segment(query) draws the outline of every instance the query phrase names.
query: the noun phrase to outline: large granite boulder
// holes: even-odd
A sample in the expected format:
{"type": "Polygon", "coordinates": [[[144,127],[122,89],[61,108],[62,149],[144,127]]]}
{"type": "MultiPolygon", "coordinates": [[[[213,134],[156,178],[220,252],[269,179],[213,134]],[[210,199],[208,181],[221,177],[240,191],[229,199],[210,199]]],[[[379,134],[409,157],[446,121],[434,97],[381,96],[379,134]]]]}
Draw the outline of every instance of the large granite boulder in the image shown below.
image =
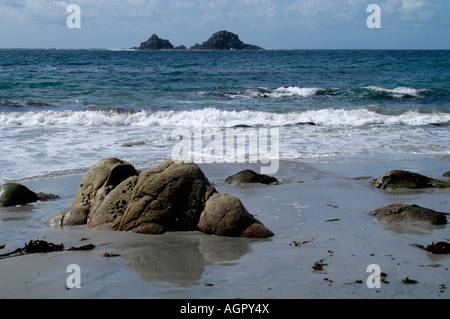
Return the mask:
{"type": "Polygon", "coordinates": [[[134,49],[143,50],[169,50],[174,49],[174,47],[170,42],[169,40],[159,38],[156,34],[154,34],[146,41],[141,43],[141,45],[137,48],[134,49]]]}
{"type": "MultiPolygon", "coordinates": [[[[153,234],[168,231],[184,231],[195,230],[207,198],[215,191],[198,166],[193,163],[179,163],[171,161],[167,161],[141,173],[137,181],[122,217],[114,223],[113,229],[127,231],[131,230],[135,232],[153,234]]],[[[106,201],[112,201],[107,196],[106,201]]]]}
{"type": "Polygon", "coordinates": [[[254,45],[246,44],[240,40],[238,35],[224,30],[215,33],[206,41],[201,44],[196,44],[189,49],[194,50],[262,50],[262,48],[254,45]]]}
{"type": "Polygon", "coordinates": [[[35,202],[39,199],[37,194],[32,191],[25,186],[20,184],[14,183],[7,183],[0,186],[0,207],[8,207],[20,205],[25,205],[30,203],[35,202]]]}
{"type": "Polygon", "coordinates": [[[367,215],[376,217],[377,221],[384,224],[392,223],[407,222],[425,221],[435,225],[441,225],[447,223],[446,216],[442,213],[415,205],[410,205],[398,203],[392,205],[386,206],[372,211],[367,215]]]}
{"type": "Polygon", "coordinates": [[[374,187],[384,190],[392,190],[402,188],[412,189],[416,189],[436,187],[441,188],[450,187],[450,183],[448,182],[433,179],[423,175],[402,170],[393,170],[383,175],[376,180],[373,184],[374,187]]]}
{"type": "Polygon", "coordinates": [[[168,231],[189,231],[198,230],[211,234],[222,236],[236,236],[256,238],[264,238],[273,236],[272,232],[265,227],[249,213],[238,199],[231,195],[219,194],[211,185],[199,167],[193,163],[175,162],[170,160],[159,164],[150,169],[138,174],[131,164],[115,158],[108,158],[94,165],[83,178],[78,192],[74,201],[72,209],[59,213],[48,222],[49,226],[68,226],[86,222],[91,229],[101,229],[105,228],[118,231],[130,231],[147,234],[161,234],[168,231]],[[88,219],[85,215],[89,211],[88,219]]]}
{"type": "Polygon", "coordinates": [[[78,192],[76,194],[71,207],[91,206],[96,200],[104,197],[112,190],[124,180],[131,176],[139,175],[138,173],[132,165],[126,162],[116,158],[106,158],[97,163],[92,167],[90,169],[83,178],[79,186],[78,192]]]}
{"type": "Polygon", "coordinates": [[[251,170],[245,170],[238,173],[227,178],[225,181],[230,184],[237,184],[252,183],[269,184],[273,184],[278,183],[278,180],[274,177],[263,174],[259,174],[251,170]]]}
{"type": "Polygon", "coordinates": [[[207,201],[203,212],[200,217],[198,225],[198,229],[203,232],[220,236],[240,237],[259,238],[265,238],[273,236],[273,233],[259,222],[253,215],[249,214],[239,199],[233,196],[225,194],[215,193],[207,201]]]}

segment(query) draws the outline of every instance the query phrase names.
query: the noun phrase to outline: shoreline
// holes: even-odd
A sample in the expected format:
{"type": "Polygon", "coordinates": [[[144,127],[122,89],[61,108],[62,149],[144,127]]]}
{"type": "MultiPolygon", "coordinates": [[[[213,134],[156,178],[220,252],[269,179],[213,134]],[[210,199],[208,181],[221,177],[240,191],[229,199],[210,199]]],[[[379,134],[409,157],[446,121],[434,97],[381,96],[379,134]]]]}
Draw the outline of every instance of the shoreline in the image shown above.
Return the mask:
{"type": "Polygon", "coordinates": [[[200,232],[176,232],[159,235],[146,235],[124,232],[89,230],[86,225],[57,230],[48,228],[45,223],[58,212],[70,207],[82,175],[36,179],[22,183],[34,191],[52,193],[62,197],[56,201],[40,202],[25,207],[0,209],[0,244],[6,245],[0,252],[6,254],[30,240],[41,239],[56,243],[64,243],[65,248],[92,243],[97,247],[90,251],[67,251],[25,255],[1,260],[3,276],[0,280],[0,298],[127,298],[186,299],[246,298],[255,299],[366,298],[449,299],[450,292],[439,290],[440,285],[450,286],[448,279],[450,260],[447,255],[433,255],[410,245],[415,244],[427,245],[434,241],[450,240],[447,226],[424,226],[419,223],[397,226],[383,226],[367,214],[374,209],[391,204],[401,202],[447,212],[450,194],[448,189],[392,192],[384,192],[372,187],[369,181],[392,169],[404,169],[438,177],[440,172],[448,171],[447,160],[347,163],[307,163],[281,160],[279,172],[273,175],[282,182],[278,185],[229,185],[224,183],[225,178],[244,169],[259,169],[255,164],[199,164],[205,175],[218,191],[232,195],[240,199],[249,212],[276,234],[270,239],[248,239],[211,236],[200,232]],[[388,276],[379,289],[371,289],[365,284],[369,274],[366,266],[377,263],[388,276]],[[67,266],[71,264],[78,264],[81,270],[81,288],[66,289],[67,266]],[[312,271],[313,263],[323,259],[328,265],[321,271],[312,271]],[[401,280],[406,277],[418,280],[416,285],[405,285],[401,280]],[[121,255],[114,258],[102,257],[105,252],[114,252],[121,255]],[[90,239],[81,242],[82,237],[90,239]]]}

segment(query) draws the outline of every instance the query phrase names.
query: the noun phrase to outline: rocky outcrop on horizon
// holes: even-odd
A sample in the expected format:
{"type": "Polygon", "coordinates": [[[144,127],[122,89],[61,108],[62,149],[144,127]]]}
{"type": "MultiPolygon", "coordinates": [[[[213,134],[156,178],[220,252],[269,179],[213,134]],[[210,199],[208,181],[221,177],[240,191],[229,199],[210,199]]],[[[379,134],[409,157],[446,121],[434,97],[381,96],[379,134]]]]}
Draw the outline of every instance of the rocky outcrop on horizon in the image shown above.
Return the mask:
{"type": "MultiPolygon", "coordinates": [[[[240,40],[238,35],[228,31],[224,30],[215,33],[206,41],[201,44],[196,43],[195,45],[189,48],[189,50],[264,50],[261,47],[254,45],[244,43],[240,40]]],[[[184,45],[182,45],[175,47],[169,40],[161,39],[155,33],[146,41],[141,43],[139,47],[132,48],[138,50],[188,50],[184,45]]]]}
{"type": "Polygon", "coordinates": [[[223,30],[215,33],[206,41],[201,44],[196,44],[189,49],[192,50],[262,50],[262,48],[256,45],[246,44],[240,40],[238,35],[227,31],[223,30]]]}
{"type": "Polygon", "coordinates": [[[141,43],[141,45],[134,49],[145,50],[169,50],[174,49],[174,47],[170,42],[169,40],[161,39],[155,34],[154,34],[146,41],[141,43]]]}

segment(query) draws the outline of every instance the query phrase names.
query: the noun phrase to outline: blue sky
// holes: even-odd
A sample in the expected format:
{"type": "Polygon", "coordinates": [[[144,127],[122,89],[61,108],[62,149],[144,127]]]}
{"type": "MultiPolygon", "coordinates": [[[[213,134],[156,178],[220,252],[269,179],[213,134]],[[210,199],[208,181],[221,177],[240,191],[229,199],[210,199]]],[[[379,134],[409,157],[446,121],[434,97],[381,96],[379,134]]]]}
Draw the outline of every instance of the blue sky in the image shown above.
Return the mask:
{"type": "Polygon", "coordinates": [[[137,46],[155,33],[162,38],[170,40],[174,46],[183,44],[188,47],[206,40],[216,31],[227,30],[238,34],[243,42],[259,45],[268,49],[450,49],[450,0],[444,0],[239,0],[216,0],[212,1],[172,0],[0,0],[0,48],[127,48],[137,46]],[[365,11],[369,4],[378,4],[381,9],[381,29],[368,29],[366,22],[370,14],[365,11]],[[70,14],[65,11],[69,4],[77,4],[81,9],[81,28],[68,29],[66,21],[70,14]]]}

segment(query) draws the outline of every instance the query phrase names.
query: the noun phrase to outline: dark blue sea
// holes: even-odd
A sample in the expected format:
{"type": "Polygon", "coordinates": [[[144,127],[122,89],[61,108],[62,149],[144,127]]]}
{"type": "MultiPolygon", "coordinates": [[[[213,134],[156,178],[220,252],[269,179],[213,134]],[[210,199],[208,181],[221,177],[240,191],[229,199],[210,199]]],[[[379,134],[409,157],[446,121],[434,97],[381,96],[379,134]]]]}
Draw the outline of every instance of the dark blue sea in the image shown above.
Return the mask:
{"type": "Polygon", "coordinates": [[[35,177],[71,174],[85,170],[103,158],[113,156],[129,161],[138,167],[146,167],[171,156],[171,151],[178,140],[172,133],[179,127],[193,132],[197,129],[246,129],[277,128],[279,132],[279,158],[283,160],[325,162],[340,162],[425,159],[450,160],[450,51],[318,50],[214,51],[60,50],[17,50],[7,49],[0,52],[0,181],[17,180],[35,177]]]}

